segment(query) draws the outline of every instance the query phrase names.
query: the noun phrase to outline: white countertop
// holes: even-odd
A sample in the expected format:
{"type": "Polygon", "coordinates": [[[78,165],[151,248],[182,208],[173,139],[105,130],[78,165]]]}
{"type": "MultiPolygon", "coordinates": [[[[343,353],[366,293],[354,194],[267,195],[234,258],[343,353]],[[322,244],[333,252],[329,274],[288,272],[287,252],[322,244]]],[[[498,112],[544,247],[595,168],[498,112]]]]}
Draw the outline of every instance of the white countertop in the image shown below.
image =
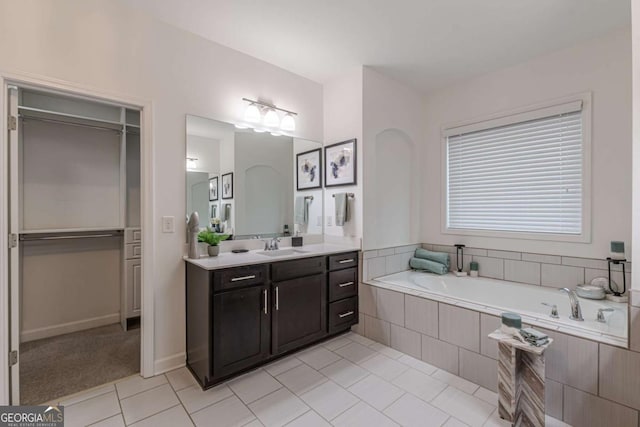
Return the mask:
{"type": "Polygon", "coordinates": [[[291,249],[302,252],[288,255],[274,256],[261,255],[262,250],[253,250],[243,253],[224,252],[216,257],[205,257],[197,259],[192,259],[185,257],[185,261],[207,270],[213,270],[241,266],[255,264],[268,263],[288,260],[305,258],[360,250],[360,248],[355,246],[348,246],[326,243],[312,244],[299,247],[281,247],[280,250],[286,250],[291,249]]]}

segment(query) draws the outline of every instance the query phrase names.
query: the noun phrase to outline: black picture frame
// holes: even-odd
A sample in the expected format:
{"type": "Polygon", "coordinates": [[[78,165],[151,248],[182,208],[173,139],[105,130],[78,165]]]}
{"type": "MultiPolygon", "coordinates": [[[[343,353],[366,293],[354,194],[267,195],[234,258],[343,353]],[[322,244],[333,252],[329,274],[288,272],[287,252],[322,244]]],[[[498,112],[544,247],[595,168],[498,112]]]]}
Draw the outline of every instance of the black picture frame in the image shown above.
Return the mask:
{"type": "Polygon", "coordinates": [[[221,185],[222,183],[221,191],[222,193],[221,198],[224,200],[233,199],[233,187],[234,185],[233,172],[225,174],[224,173],[221,177],[221,185]],[[225,183],[226,177],[228,177],[230,185],[229,190],[225,192],[225,183]]]}
{"type": "Polygon", "coordinates": [[[209,201],[218,201],[219,199],[219,181],[218,176],[214,176],[216,177],[209,178],[209,201]]]}
{"type": "Polygon", "coordinates": [[[325,188],[357,185],[357,140],[356,138],[330,145],[324,147],[324,184],[325,188]],[[335,174],[340,170],[329,157],[338,152],[341,147],[346,148],[351,148],[352,154],[349,163],[347,178],[336,177],[335,174]]]}
{"type": "MultiPolygon", "coordinates": [[[[321,189],[323,182],[323,173],[322,148],[311,150],[304,152],[296,154],[296,190],[301,191],[321,189]],[[312,153],[316,153],[317,157],[317,164],[311,167],[315,166],[316,170],[317,181],[317,185],[306,186],[302,187],[301,186],[300,178],[305,176],[301,174],[302,168],[301,162],[302,158],[308,158],[312,153]]],[[[313,174],[313,172],[311,171],[308,173],[313,174]]]]}

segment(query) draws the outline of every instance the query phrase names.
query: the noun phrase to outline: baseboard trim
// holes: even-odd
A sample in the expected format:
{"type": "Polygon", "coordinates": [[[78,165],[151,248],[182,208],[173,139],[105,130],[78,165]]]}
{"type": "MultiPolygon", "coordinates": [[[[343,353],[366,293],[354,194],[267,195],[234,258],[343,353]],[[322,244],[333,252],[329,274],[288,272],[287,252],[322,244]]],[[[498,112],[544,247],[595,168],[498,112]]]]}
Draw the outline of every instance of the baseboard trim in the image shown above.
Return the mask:
{"type": "Polygon", "coordinates": [[[108,315],[86,319],[40,328],[22,331],[20,335],[21,342],[26,342],[65,334],[108,325],[120,322],[120,313],[114,313],[108,315]]]}
{"type": "Polygon", "coordinates": [[[158,375],[178,368],[182,367],[186,365],[186,352],[181,352],[170,356],[163,358],[155,360],[154,365],[154,375],[158,375]]]}

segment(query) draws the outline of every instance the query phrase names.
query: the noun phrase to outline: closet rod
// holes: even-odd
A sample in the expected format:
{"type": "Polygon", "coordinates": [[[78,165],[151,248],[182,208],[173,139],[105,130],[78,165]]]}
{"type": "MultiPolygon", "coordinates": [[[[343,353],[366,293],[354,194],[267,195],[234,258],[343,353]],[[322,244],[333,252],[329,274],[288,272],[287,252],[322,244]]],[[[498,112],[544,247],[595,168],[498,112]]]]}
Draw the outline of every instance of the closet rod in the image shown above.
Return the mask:
{"type": "Polygon", "coordinates": [[[123,235],[122,231],[118,231],[114,232],[95,234],[81,234],[59,235],[46,236],[32,235],[20,235],[20,241],[39,241],[43,240],[45,241],[60,240],[83,239],[91,239],[111,237],[120,237],[123,235]]]}
{"type": "Polygon", "coordinates": [[[100,130],[110,131],[114,131],[119,134],[121,134],[122,130],[111,127],[103,126],[90,125],[86,124],[76,123],[60,120],[44,118],[31,116],[20,115],[18,116],[24,120],[33,120],[54,123],[62,124],[72,126],[90,128],[100,130]]]}

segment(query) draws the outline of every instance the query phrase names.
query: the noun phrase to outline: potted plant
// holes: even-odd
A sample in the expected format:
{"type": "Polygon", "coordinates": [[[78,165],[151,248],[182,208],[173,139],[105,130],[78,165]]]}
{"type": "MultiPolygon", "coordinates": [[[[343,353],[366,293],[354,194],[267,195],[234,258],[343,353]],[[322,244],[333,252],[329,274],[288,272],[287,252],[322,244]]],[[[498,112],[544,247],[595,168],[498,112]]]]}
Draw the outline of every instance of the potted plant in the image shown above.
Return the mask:
{"type": "Polygon", "coordinates": [[[219,246],[218,246],[220,242],[227,239],[230,235],[222,234],[217,234],[208,226],[207,229],[202,231],[198,235],[198,241],[206,243],[209,245],[207,249],[209,256],[215,257],[219,255],[219,246]]]}

